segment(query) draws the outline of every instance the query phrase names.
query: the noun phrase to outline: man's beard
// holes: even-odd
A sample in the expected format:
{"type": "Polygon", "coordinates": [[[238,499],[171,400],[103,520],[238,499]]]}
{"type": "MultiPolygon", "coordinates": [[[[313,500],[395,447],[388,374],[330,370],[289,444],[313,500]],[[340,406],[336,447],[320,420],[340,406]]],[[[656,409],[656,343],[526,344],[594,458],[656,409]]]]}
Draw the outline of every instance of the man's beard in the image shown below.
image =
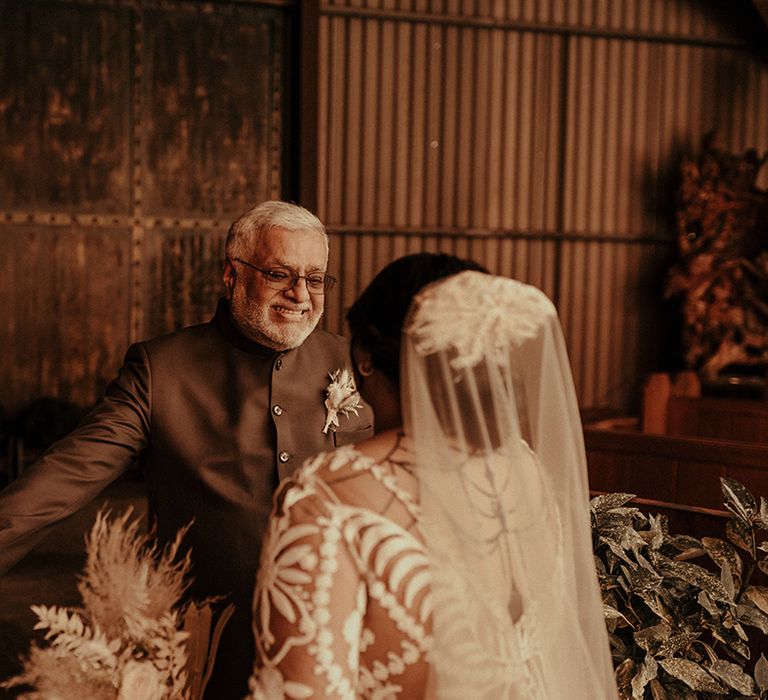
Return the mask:
{"type": "MultiPolygon", "coordinates": [[[[269,317],[270,311],[270,304],[264,305],[256,303],[247,296],[242,286],[236,285],[233,291],[230,304],[233,321],[246,336],[264,346],[279,351],[288,350],[300,346],[316,326],[322,315],[322,311],[316,313],[310,305],[307,312],[298,323],[277,324],[269,317]]],[[[287,302],[283,305],[290,307],[291,303],[287,302]]],[[[298,305],[303,308],[308,305],[298,305]]]]}

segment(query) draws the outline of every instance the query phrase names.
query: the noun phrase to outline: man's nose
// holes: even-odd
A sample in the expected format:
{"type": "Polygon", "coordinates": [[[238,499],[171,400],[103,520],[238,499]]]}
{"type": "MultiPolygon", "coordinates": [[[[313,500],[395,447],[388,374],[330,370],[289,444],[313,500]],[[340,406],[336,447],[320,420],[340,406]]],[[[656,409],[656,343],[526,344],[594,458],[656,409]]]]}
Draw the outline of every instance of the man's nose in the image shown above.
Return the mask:
{"type": "Polygon", "coordinates": [[[303,302],[309,300],[309,294],[305,278],[300,277],[292,287],[284,292],[288,297],[298,302],[303,302]]]}

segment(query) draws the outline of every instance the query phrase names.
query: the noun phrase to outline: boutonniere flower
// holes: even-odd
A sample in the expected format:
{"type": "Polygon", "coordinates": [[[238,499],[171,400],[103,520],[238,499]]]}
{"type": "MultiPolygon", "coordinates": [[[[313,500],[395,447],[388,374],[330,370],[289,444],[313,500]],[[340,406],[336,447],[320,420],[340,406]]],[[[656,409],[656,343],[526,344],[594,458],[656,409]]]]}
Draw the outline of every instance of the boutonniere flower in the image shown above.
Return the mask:
{"type": "Polygon", "coordinates": [[[331,425],[339,427],[339,413],[348,416],[351,411],[359,416],[358,409],[362,407],[360,396],[356,389],[353,377],[347,368],[328,373],[331,381],[326,390],[326,398],[324,404],[326,408],[326,419],[322,432],[326,435],[331,425]]]}

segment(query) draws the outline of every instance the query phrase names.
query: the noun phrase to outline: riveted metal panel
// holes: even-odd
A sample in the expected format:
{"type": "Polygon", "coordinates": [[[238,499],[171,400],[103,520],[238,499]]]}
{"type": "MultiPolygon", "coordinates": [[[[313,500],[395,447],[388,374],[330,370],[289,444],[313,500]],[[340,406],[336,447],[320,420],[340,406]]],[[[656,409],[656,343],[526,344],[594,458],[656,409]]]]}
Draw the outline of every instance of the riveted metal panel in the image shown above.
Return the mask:
{"type": "Polygon", "coordinates": [[[130,210],[130,79],[129,44],[130,26],[128,9],[81,6],[56,2],[34,3],[0,0],[0,192],[0,209],[44,209],[56,212],[73,208],[79,211],[122,214],[130,210]]]}
{"type": "Polygon", "coordinates": [[[221,287],[222,240],[233,218],[260,200],[284,196],[286,145],[286,96],[292,84],[285,42],[293,3],[280,1],[199,3],[182,0],[0,0],[0,258],[0,301],[7,310],[0,337],[9,350],[2,371],[2,404],[8,410],[42,394],[90,405],[114,373],[129,342],[210,318],[221,287]]]}
{"type": "Polygon", "coordinates": [[[146,10],[143,19],[143,56],[141,133],[145,214],[180,213],[214,216],[240,213],[256,202],[279,196],[281,185],[282,105],[285,75],[282,39],[285,28],[281,13],[247,7],[227,13],[208,12],[203,5],[197,13],[168,10],[146,10]]]}
{"type": "Polygon", "coordinates": [[[0,372],[1,402],[6,410],[13,410],[40,396],[61,397],[80,405],[89,405],[115,374],[128,344],[130,319],[129,296],[125,294],[130,278],[130,229],[117,227],[83,228],[75,224],[55,227],[33,224],[0,225],[0,295],[6,312],[0,318],[0,343],[4,349],[0,372]]]}
{"type": "Polygon", "coordinates": [[[148,230],[145,235],[145,251],[149,262],[145,268],[143,286],[145,296],[146,320],[146,335],[150,337],[209,320],[213,315],[217,300],[224,293],[222,278],[225,242],[228,225],[221,221],[217,229],[201,230],[192,226],[187,228],[159,226],[148,230]]]}

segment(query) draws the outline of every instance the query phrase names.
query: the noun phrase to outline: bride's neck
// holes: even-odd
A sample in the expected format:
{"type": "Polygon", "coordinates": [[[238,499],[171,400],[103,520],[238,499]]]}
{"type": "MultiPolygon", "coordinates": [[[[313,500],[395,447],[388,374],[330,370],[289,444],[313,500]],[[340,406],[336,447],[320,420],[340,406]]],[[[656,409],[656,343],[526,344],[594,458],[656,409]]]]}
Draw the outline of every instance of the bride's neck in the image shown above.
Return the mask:
{"type": "Polygon", "coordinates": [[[402,419],[400,407],[400,394],[397,386],[381,371],[375,371],[370,375],[365,377],[364,387],[360,389],[364,399],[371,405],[374,415],[374,428],[377,433],[400,427],[402,423],[402,419]]]}
{"type": "Polygon", "coordinates": [[[399,409],[397,411],[390,414],[381,412],[379,411],[374,413],[374,425],[376,434],[391,431],[402,430],[402,420],[399,409]]]}
{"type": "Polygon", "coordinates": [[[389,396],[385,394],[381,394],[370,401],[374,412],[374,424],[375,432],[378,433],[401,428],[403,422],[400,407],[399,396],[389,396]]]}

